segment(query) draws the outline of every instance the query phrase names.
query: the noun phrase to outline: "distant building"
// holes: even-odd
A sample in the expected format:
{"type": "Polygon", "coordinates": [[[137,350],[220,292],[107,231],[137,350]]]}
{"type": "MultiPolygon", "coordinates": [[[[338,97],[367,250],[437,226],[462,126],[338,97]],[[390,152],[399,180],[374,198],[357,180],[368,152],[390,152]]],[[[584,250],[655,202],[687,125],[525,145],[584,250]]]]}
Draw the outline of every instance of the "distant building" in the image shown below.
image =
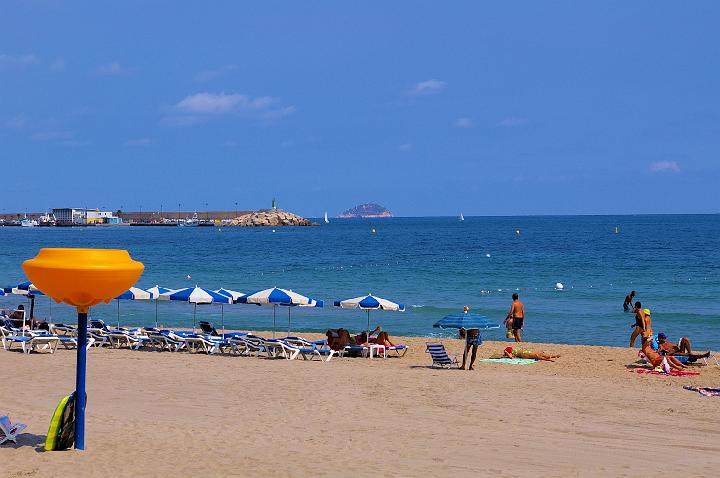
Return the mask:
{"type": "Polygon", "coordinates": [[[72,208],[54,208],[53,213],[59,225],[77,225],[100,224],[118,224],[122,222],[122,219],[113,215],[112,211],[101,211],[98,209],[72,208]]]}

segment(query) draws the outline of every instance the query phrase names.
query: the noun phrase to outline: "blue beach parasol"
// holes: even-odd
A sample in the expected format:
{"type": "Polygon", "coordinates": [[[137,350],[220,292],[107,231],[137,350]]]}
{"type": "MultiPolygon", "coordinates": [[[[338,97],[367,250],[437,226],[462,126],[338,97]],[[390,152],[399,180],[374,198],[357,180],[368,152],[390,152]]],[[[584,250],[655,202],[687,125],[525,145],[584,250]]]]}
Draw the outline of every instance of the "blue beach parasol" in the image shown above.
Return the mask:
{"type": "MultiPolygon", "coordinates": [[[[273,337],[275,336],[276,326],[276,312],[277,306],[293,306],[316,307],[323,307],[324,304],[322,300],[313,299],[290,290],[273,287],[273,288],[262,290],[245,295],[239,298],[237,302],[242,303],[262,305],[273,305],[273,337]]],[[[290,309],[288,309],[288,334],[290,330],[290,309]]]]}
{"type": "Polygon", "coordinates": [[[449,314],[432,326],[436,328],[446,329],[447,328],[464,329],[468,330],[473,329],[487,330],[500,328],[500,325],[492,321],[485,316],[470,312],[467,313],[461,312],[449,314]]]}

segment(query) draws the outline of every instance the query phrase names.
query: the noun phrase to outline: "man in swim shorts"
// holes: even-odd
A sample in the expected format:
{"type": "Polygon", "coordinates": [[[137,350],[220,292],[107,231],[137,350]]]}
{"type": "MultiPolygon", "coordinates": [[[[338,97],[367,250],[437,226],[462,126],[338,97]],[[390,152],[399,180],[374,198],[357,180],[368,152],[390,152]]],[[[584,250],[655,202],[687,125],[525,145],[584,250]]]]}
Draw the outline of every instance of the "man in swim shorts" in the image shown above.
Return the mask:
{"type": "Polygon", "coordinates": [[[473,370],[473,366],[476,359],[477,352],[478,346],[482,345],[482,340],[479,333],[479,329],[466,329],[465,332],[465,344],[462,364],[460,368],[464,370],[465,368],[467,356],[470,349],[472,346],[472,352],[469,365],[468,370],[473,370]]]}
{"type": "Polygon", "coordinates": [[[512,297],[513,301],[509,313],[508,311],[507,319],[512,319],[512,328],[513,336],[516,342],[522,342],[520,332],[523,327],[524,323],[524,305],[519,299],[519,295],[515,292],[512,297]]]}
{"type": "Polygon", "coordinates": [[[691,362],[693,362],[701,358],[709,358],[710,352],[703,354],[693,354],[690,341],[688,337],[682,337],[679,341],[677,345],[668,341],[667,336],[663,333],[659,333],[657,337],[659,348],[658,350],[661,354],[673,356],[687,356],[691,362]]]}
{"type": "Polygon", "coordinates": [[[624,312],[630,312],[632,309],[632,302],[637,292],[633,290],[629,295],[627,295],[624,301],[623,306],[624,312]]]}

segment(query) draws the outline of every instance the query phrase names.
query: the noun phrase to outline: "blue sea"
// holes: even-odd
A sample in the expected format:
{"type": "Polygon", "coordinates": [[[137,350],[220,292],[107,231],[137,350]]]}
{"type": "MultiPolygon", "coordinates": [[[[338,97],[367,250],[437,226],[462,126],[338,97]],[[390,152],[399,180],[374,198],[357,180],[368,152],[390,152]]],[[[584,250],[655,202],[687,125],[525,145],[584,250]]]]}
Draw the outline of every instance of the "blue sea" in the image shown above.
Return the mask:
{"type": "MultiPolygon", "coordinates": [[[[460,311],[465,304],[501,324],[510,305],[512,293],[517,291],[526,307],[525,338],[530,341],[627,346],[633,316],[622,311],[623,298],[631,289],[638,292],[637,299],[652,310],[653,330],[673,337],[689,336],[698,349],[720,349],[720,215],[637,215],[627,216],[466,217],[464,222],[454,217],[332,220],[330,224],[303,228],[205,228],[143,227],[34,228],[0,227],[0,284],[9,286],[25,280],[20,264],[43,247],[94,247],[127,249],[146,269],[137,286],[226,288],[246,292],[277,286],[325,300],[324,309],[291,308],[291,331],[323,331],[331,327],[344,327],[356,332],[366,327],[366,312],[336,309],[331,302],[370,293],[406,304],[406,312],[371,312],[372,326],[380,324],[393,335],[450,336],[455,332],[432,328],[433,323],[450,313],[460,311]],[[564,285],[562,292],[554,288],[558,281],[564,285]]],[[[267,330],[273,327],[273,308],[239,304],[222,307],[214,304],[197,307],[197,319],[240,330],[267,330]]],[[[121,301],[120,323],[131,326],[154,325],[156,304],[142,301],[121,301]]],[[[193,322],[193,306],[184,303],[159,302],[158,321],[168,327],[191,327],[193,322]]],[[[52,304],[46,296],[36,298],[36,317],[74,323],[74,310],[64,305],[52,304]]],[[[115,301],[92,308],[91,316],[116,323],[118,307],[115,301]]],[[[277,309],[277,330],[288,331],[288,308],[277,309]]],[[[0,308],[9,308],[28,300],[18,296],[0,297],[0,308]]],[[[488,339],[504,339],[503,328],[483,334],[488,339]]]]}

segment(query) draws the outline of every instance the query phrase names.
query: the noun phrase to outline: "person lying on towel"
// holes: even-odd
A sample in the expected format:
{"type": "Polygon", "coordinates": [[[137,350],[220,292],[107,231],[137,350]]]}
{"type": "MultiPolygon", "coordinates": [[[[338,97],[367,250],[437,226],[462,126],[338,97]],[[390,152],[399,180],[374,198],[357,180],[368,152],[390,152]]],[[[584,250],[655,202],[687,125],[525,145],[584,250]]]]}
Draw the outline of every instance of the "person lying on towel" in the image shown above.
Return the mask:
{"type": "Polygon", "coordinates": [[[519,347],[515,347],[509,346],[504,349],[503,355],[508,358],[521,358],[548,361],[554,362],[556,358],[560,358],[560,355],[549,355],[542,352],[535,352],[523,349],[519,347]]]}

